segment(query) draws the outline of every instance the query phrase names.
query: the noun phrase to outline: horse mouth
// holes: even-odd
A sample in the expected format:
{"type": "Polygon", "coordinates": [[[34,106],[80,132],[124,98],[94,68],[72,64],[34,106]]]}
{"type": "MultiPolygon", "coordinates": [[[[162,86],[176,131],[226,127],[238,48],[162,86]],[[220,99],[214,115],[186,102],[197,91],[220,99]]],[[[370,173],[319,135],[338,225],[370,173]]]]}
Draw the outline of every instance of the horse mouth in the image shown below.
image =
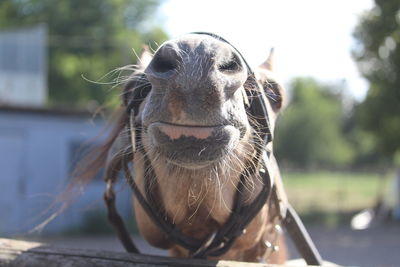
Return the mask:
{"type": "Polygon", "coordinates": [[[240,137],[240,131],[232,125],[201,126],[183,125],[179,125],[161,122],[155,122],[148,125],[147,132],[150,138],[151,145],[156,151],[165,156],[168,161],[174,164],[193,169],[204,167],[218,160],[231,151],[237,144],[240,137]]]}

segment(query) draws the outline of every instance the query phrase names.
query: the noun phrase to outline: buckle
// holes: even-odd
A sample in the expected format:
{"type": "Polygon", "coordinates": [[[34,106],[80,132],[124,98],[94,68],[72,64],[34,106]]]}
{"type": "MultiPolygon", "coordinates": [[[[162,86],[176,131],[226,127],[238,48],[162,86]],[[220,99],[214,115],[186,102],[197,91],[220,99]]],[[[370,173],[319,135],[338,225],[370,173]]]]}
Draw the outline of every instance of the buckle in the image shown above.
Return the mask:
{"type": "Polygon", "coordinates": [[[214,231],[203,243],[195,252],[191,253],[190,257],[193,258],[202,258],[203,256],[202,254],[206,251],[213,242],[214,241],[217,234],[217,231],[214,231]]]}
{"type": "Polygon", "coordinates": [[[135,111],[133,110],[131,110],[129,114],[129,129],[130,141],[132,146],[132,150],[131,150],[133,154],[136,152],[136,135],[135,118],[135,111]]]}

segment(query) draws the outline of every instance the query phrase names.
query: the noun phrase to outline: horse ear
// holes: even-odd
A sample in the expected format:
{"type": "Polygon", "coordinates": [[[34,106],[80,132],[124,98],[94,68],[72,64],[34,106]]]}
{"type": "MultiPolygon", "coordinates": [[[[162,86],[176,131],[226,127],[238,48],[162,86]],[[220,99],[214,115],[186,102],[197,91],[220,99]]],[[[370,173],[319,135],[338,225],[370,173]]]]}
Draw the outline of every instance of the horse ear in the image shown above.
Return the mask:
{"type": "Polygon", "coordinates": [[[263,86],[266,96],[268,99],[270,103],[272,108],[275,112],[279,112],[284,106],[286,102],[286,97],[284,88],[276,80],[272,78],[268,78],[263,82],[263,86]]]}
{"type": "Polygon", "coordinates": [[[265,69],[272,72],[273,70],[273,65],[274,53],[274,49],[273,46],[270,50],[269,56],[268,57],[266,61],[259,66],[261,69],[265,69]]]}
{"type": "Polygon", "coordinates": [[[149,46],[145,45],[144,44],[142,51],[142,53],[139,59],[139,64],[141,69],[145,69],[151,61],[153,57],[153,55],[150,50],[149,46]]]}
{"type": "Polygon", "coordinates": [[[275,112],[279,112],[284,105],[285,101],[285,93],[283,88],[280,83],[278,83],[274,77],[273,70],[274,70],[273,66],[274,56],[274,48],[271,48],[270,53],[266,61],[260,65],[259,64],[258,71],[258,79],[261,84],[270,103],[272,108],[275,112]]]}

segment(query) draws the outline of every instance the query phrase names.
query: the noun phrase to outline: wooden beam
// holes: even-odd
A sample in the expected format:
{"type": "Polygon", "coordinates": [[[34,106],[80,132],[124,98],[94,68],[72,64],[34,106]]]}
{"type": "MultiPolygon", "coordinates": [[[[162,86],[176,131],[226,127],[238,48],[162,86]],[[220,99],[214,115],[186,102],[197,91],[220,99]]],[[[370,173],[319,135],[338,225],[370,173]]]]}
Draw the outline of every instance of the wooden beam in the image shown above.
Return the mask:
{"type": "Polygon", "coordinates": [[[196,267],[279,267],[276,265],[227,261],[212,261],[189,259],[180,259],[168,257],[154,256],[128,253],[94,250],[63,248],[57,248],[41,243],[21,241],[22,240],[0,239],[0,266],[15,267],[32,267],[78,266],[118,267],[127,266],[150,267],[158,267],[163,266],[168,267],[172,266],[185,267],[189,266],[196,267]]]}

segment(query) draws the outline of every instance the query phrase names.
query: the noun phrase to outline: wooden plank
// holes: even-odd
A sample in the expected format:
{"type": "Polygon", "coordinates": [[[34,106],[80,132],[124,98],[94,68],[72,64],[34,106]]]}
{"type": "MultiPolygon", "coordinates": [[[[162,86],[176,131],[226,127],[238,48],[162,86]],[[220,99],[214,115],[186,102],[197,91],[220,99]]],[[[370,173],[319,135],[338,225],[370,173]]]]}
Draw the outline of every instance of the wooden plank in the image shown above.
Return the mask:
{"type": "Polygon", "coordinates": [[[278,265],[239,262],[231,261],[212,261],[189,259],[179,259],[175,258],[128,253],[81,249],[61,248],[52,247],[42,243],[30,242],[8,239],[0,239],[0,266],[14,267],[28,267],[43,266],[47,267],[64,266],[94,266],[103,267],[107,266],[114,267],[131,266],[146,267],[175,266],[182,267],[186,266],[201,267],[237,267],[241,266],[246,267],[278,267],[278,265]]]}

